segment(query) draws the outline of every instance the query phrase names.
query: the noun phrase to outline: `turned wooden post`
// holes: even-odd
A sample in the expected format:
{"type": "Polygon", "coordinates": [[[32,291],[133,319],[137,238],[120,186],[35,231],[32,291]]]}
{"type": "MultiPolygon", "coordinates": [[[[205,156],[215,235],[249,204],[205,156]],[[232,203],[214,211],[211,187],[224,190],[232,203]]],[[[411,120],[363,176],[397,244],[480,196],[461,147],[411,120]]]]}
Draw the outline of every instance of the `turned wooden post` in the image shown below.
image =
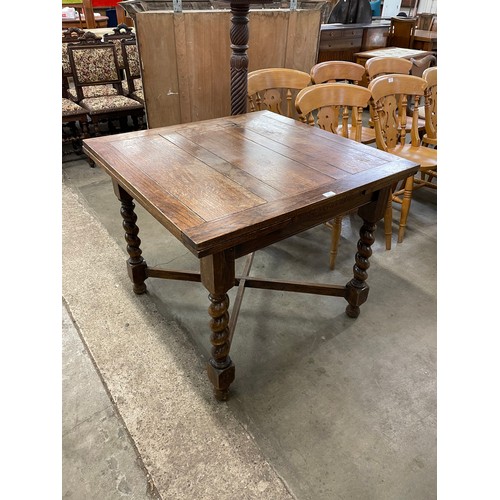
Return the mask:
{"type": "Polygon", "coordinates": [[[222,401],[227,399],[230,385],[235,377],[235,367],[229,355],[230,348],[229,309],[229,298],[226,292],[235,285],[234,251],[228,251],[204,257],[200,260],[201,280],[209,292],[210,305],[208,311],[211,318],[210,323],[211,335],[210,339],[212,346],[210,359],[207,365],[207,371],[208,377],[212,384],[215,398],[222,401]]]}
{"type": "Polygon", "coordinates": [[[125,239],[127,243],[127,251],[129,255],[127,262],[127,268],[129,276],[133,284],[133,291],[137,294],[142,294],[146,292],[147,288],[145,284],[147,265],[142,256],[142,251],[140,247],[141,241],[138,235],[139,229],[136,224],[137,216],[134,211],[135,206],[132,196],[114,181],[113,186],[115,194],[121,203],[120,213],[123,219],[122,225],[125,232],[125,239]]]}
{"type": "Polygon", "coordinates": [[[231,115],[246,114],[247,106],[247,86],[248,64],[248,57],[247,53],[249,36],[248,22],[249,2],[239,3],[231,2],[231,11],[232,15],[231,22],[230,37],[232,53],[230,60],[231,80],[231,115]]]}
{"type": "Polygon", "coordinates": [[[355,318],[359,316],[360,312],[360,307],[367,299],[369,291],[369,287],[366,282],[368,275],[367,271],[370,265],[369,258],[372,254],[371,247],[375,241],[374,234],[376,227],[376,223],[383,217],[387,207],[388,198],[391,193],[390,186],[381,190],[376,193],[373,201],[367,205],[362,206],[358,211],[358,215],[362,218],[363,224],[360,230],[360,237],[357,247],[357,252],[355,256],[355,264],[353,268],[353,279],[346,286],[346,298],[348,305],[346,308],[346,314],[350,317],[355,318]]]}
{"type": "MultiPolygon", "coordinates": [[[[230,60],[231,80],[231,115],[243,114],[247,112],[247,87],[248,65],[248,57],[247,53],[249,37],[248,18],[249,8],[251,3],[256,3],[249,0],[223,0],[229,1],[232,15],[231,20],[230,37],[232,53],[230,60]]],[[[265,0],[257,3],[270,3],[274,0],[265,0]]]]}

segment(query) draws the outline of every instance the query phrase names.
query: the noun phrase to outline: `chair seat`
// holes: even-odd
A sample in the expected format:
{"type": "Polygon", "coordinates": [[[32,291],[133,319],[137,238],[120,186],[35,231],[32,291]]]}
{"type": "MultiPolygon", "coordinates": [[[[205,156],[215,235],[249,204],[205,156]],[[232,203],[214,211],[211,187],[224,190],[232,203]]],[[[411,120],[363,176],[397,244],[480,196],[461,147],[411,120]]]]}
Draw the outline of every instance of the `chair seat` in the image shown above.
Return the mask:
{"type": "MultiPolygon", "coordinates": [[[[371,127],[367,127],[363,126],[361,136],[361,143],[368,144],[376,142],[375,129],[371,127]]],[[[349,138],[355,141],[355,134],[354,130],[349,123],[349,138]]],[[[341,125],[337,131],[338,135],[342,135],[341,125]]]]}
{"type": "MultiPolygon", "coordinates": [[[[110,83],[105,85],[84,86],[82,89],[84,98],[89,98],[105,96],[114,96],[118,95],[118,91],[110,83]]],[[[70,87],[67,91],[69,97],[75,101],[79,100],[78,99],[76,89],[70,87]]]]}
{"type": "MultiPolygon", "coordinates": [[[[143,89],[142,80],[141,78],[135,78],[133,82],[136,91],[141,90],[143,89]]],[[[124,93],[128,95],[130,93],[129,91],[128,82],[125,78],[122,82],[122,86],[124,93]]]]}
{"type": "MultiPolygon", "coordinates": [[[[362,127],[361,140],[362,144],[368,144],[376,142],[376,138],[375,129],[370,127],[362,127]]],[[[349,135],[351,136],[351,132],[349,135]]]]}
{"type": "Polygon", "coordinates": [[[66,118],[67,117],[73,117],[71,116],[78,117],[86,114],[87,110],[71,100],[66,98],[62,98],[62,116],[66,118]]]}
{"type": "Polygon", "coordinates": [[[407,145],[399,145],[393,148],[387,149],[389,153],[402,157],[410,161],[420,164],[420,170],[435,168],[437,165],[437,150],[429,148],[417,147],[412,147],[411,144],[407,145]]]}
{"type": "Polygon", "coordinates": [[[141,103],[144,104],[144,93],[143,89],[138,89],[140,90],[137,90],[131,94],[130,95],[131,98],[136,100],[141,103]]]}
{"type": "Polygon", "coordinates": [[[136,100],[123,96],[102,96],[100,97],[83,99],[80,103],[87,110],[90,115],[99,114],[106,112],[114,112],[138,109],[143,109],[143,105],[136,100]]]}

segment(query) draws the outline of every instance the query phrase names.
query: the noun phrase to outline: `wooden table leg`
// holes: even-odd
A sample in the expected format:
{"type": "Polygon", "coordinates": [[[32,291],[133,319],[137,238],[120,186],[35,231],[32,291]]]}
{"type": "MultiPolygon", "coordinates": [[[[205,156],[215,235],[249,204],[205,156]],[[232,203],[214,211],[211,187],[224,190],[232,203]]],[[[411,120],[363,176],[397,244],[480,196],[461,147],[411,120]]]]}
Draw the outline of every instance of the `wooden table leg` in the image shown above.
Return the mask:
{"type": "Polygon", "coordinates": [[[142,294],[146,292],[147,288],[145,283],[147,266],[146,262],[142,256],[142,251],[140,248],[141,241],[138,235],[139,229],[136,224],[137,216],[134,211],[135,206],[132,196],[113,180],[113,186],[115,194],[121,203],[121,208],[120,212],[123,219],[122,225],[125,232],[125,239],[127,243],[127,251],[129,255],[127,262],[127,268],[129,276],[133,284],[133,291],[137,294],[142,294]]]}
{"type": "Polygon", "coordinates": [[[346,314],[350,317],[355,318],[359,316],[360,312],[360,305],[367,301],[369,287],[366,281],[368,276],[366,271],[369,267],[369,258],[372,254],[371,247],[375,240],[374,236],[374,232],[376,228],[376,222],[383,217],[391,191],[389,187],[378,192],[377,199],[367,205],[362,206],[357,212],[363,220],[363,224],[360,230],[360,237],[357,247],[358,250],[355,256],[355,264],[353,268],[354,277],[346,286],[346,299],[348,302],[346,309],[346,314]]]}
{"type": "Polygon", "coordinates": [[[214,395],[216,399],[222,401],[227,400],[230,386],[235,377],[235,367],[229,355],[230,348],[229,309],[229,298],[226,292],[235,285],[235,273],[234,252],[226,251],[205,257],[200,260],[201,278],[202,282],[209,292],[210,305],[208,311],[211,318],[210,323],[211,332],[212,356],[207,366],[207,374],[214,387],[214,395]]]}

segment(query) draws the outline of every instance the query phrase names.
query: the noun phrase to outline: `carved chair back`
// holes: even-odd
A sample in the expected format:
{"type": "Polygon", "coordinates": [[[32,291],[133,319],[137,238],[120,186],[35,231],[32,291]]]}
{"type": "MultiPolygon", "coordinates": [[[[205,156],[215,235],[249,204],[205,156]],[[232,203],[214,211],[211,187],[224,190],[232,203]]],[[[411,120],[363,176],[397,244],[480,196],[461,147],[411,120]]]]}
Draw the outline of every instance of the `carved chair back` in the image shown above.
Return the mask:
{"type": "Polygon", "coordinates": [[[369,90],[364,87],[345,83],[326,83],[311,86],[301,90],[297,96],[295,104],[301,120],[313,126],[317,126],[324,130],[361,142],[362,132],[362,117],[363,109],[368,107],[371,94],[369,90]]]}
{"type": "Polygon", "coordinates": [[[123,83],[124,92],[128,95],[144,104],[144,96],[141,73],[141,66],[138,48],[136,41],[132,39],[126,40],[125,39],[121,41],[121,50],[123,58],[125,70],[125,75],[126,79],[123,83]]]}
{"type": "Polygon", "coordinates": [[[72,76],[72,72],[67,48],[69,43],[76,43],[80,37],[84,35],[85,31],[79,28],[72,27],[62,31],[62,64],[63,74],[66,78],[72,76]]]}
{"type": "Polygon", "coordinates": [[[422,78],[410,75],[387,74],[376,78],[370,82],[368,87],[372,95],[371,105],[373,110],[373,117],[378,149],[389,151],[397,146],[408,144],[411,138],[411,147],[419,147],[421,143],[419,135],[418,118],[418,107],[413,108],[411,130],[407,134],[407,103],[409,99],[413,99],[417,102],[423,99],[427,100],[427,95],[425,91],[428,83],[422,78]]]}
{"type": "MultiPolygon", "coordinates": [[[[389,74],[410,74],[412,67],[412,62],[407,59],[395,57],[376,57],[366,60],[365,67],[368,83],[379,76],[389,74]]],[[[373,126],[373,111],[371,106],[370,109],[370,125],[373,126]]],[[[421,122],[421,126],[423,127],[423,122],[421,122]]]]}
{"type": "Polygon", "coordinates": [[[115,44],[116,52],[117,52],[118,62],[120,69],[125,69],[125,63],[123,57],[121,43],[122,40],[136,40],[136,37],[131,27],[130,27],[123,23],[122,23],[113,28],[112,32],[103,35],[103,42],[111,42],[115,44]]]}
{"type": "Polygon", "coordinates": [[[109,88],[114,89],[114,92],[100,95],[123,95],[123,91],[121,83],[121,77],[115,45],[112,43],[103,43],[93,32],[86,32],[79,42],[68,46],[69,57],[72,68],[72,73],[77,95],[77,100],[80,101],[86,97],[95,97],[96,95],[85,94],[84,89],[98,86],[100,90],[109,88]]]}
{"type": "Polygon", "coordinates": [[[423,78],[427,83],[427,88],[428,106],[425,107],[425,115],[426,131],[422,139],[423,143],[437,146],[437,67],[432,67],[424,70],[423,78]]]}
{"type": "Polygon", "coordinates": [[[318,84],[332,82],[345,82],[357,84],[361,81],[365,73],[365,68],[361,65],[353,62],[345,61],[324,61],[313,66],[310,73],[313,84],[318,84]]]}
{"type": "Polygon", "coordinates": [[[299,91],[311,84],[311,78],[309,74],[298,70],[285,68],[268,68],[266,69],[256,70],[248,74],[248,87],[247,94],[249,111],[267,110],[296,119],[299,119],[295,106],[295,100],[299,91]]]}

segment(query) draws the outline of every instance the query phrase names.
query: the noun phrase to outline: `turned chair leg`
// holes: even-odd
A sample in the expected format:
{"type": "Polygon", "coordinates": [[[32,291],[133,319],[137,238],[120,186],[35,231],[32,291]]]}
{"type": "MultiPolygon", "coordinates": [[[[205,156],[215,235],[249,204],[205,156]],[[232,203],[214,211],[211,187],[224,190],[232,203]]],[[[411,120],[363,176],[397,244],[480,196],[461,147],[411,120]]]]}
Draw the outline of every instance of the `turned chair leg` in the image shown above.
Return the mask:
{"type": "Polygon", "coordinates": [[[393,197],[392,192],[393,194],[392,188],[391,190],[388,199],[386,210],[384,216],[384,228],[385,240],[386,250],[390,250],[392,242],[392,211],[393,197]]]}
{"type": "Polygon", "coordinates": [[[330,259],[329,264],[330,270],[333,270],[335,266],[335,263],[338,251],[338,247],[341,233],[342,223],[342,216],[338,216],[334,218],[332,223],[331,238],[331,242],[330,259]]]}
{"type": "Polygon", "coordinates": [[[414,181],[414,177],[411,176],[406,179],[403,197],[402,204],[400,220],[398,235],[398,243],[401,243],[403,241],[407,220],[410,208],[411,201],[414,181]]]}

